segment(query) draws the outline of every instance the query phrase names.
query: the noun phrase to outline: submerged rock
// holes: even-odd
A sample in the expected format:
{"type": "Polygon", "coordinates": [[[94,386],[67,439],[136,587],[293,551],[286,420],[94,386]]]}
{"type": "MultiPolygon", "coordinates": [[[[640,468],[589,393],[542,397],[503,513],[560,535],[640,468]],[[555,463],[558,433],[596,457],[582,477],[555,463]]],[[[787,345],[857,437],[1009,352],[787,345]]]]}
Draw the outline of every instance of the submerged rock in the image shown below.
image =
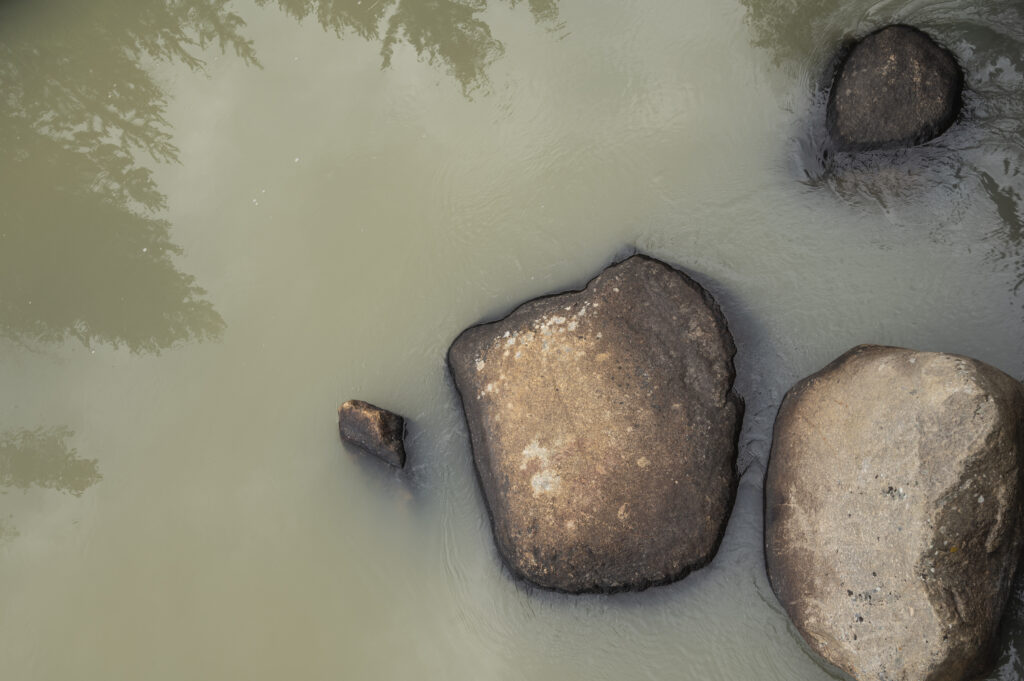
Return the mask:
{"type": "Polygon", "coordinates": [[[345,441],[351,443],[391,465],[400,468],[404,467],[406,459],[404,444],[405,421],[401,416],[360,400],[351,400],[342,404],[338,411],[340,436],[345,441]]]}
{"type": "Polygon", "coordinates": [[[639,589],[673,580],[710,561],[717,549],[732,506],[736,485],[735,458],[743,402],[732,392],[734,345],[723,316],[711,296],[687,276],[656,260],[638,255],[606,269],[583,290],[541,298],[523,304],[503,320],[467,329],[450,347],[448,360],[466,412],[474,458],[501,556],[513,573],[542,587],[569,592],[639,589]]]}
{"type": "Polygon", "coordinates": [[[981,362],[953,355],[862,345],[790,389],[777,418],[765,489],[766,555],[769,578],[780,601],[808,644],[828,661],[860,680],[963,681],[985,671],[1022,548],[1021,458],[1024,453],[1024,387],[1014,379],[981,362]]]}
{"type": "Polygon", "coordinates": [[[828,100],[827,123],[830,135],[839,150],[851,151],[892,148],[916,145],[938,136],[954,122],[960,110],[964,76],[954,56],[917,28],[894,24],[870,34],[851,47],[837,69],[828,100]]]}

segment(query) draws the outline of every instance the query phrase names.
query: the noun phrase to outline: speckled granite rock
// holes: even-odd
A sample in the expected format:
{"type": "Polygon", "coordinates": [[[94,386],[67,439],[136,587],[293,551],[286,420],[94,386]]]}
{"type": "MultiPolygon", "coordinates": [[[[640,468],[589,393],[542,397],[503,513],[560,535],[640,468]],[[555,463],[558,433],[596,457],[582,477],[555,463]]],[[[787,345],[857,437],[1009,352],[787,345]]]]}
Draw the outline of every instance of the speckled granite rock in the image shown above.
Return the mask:
{"type": "Polygon", "coordinates": [[[827,125],[835,146],[840,150],[853,151],[911,146],[925,142],[941,134],[953,123],[960,111],[963,73],[952,54],[935,43],[928,35],[910,26],[896,25],[883,28],[868,35],[853,46],[839,65],[830,92],[827,111],[827,125]]]}
{"type": "Polygon", "coordinates": [[[1016,380],[985,364],[962,356],[860,345],[788,392],[777,418],[765,489],[766,555],[773,590],[809,645],[827,660],[862,681],[959,681],[972,679],[991,662],[990,654],[1022,548],[1021,458],[1024,453],[1024,389],[1016,380]]]}
{"type": "Polygon", "coordinates": [[[400,468],[404,467],[406,459],[404,444],[405,421],[401,416],[360,400],[351,400],[342,404],[338,411],[340,437],[344,440],[379,458],[389,464],[400,468]]]}
{"type": "Polygon", "coordinates": [[[673,580],[708,562],[716,552],[734,500],[736,445],[743,403],[732,391],[734,345],[719,307],[697,283],[662,262],[638,255],[606,269],[582,290],[529,301],[500,321],[471,328],[460,335],[449,350],[449,364],[465,408],[476,464],[500,553],[512,572],[542,587],[569,592],[639,589],[673,580]]]}

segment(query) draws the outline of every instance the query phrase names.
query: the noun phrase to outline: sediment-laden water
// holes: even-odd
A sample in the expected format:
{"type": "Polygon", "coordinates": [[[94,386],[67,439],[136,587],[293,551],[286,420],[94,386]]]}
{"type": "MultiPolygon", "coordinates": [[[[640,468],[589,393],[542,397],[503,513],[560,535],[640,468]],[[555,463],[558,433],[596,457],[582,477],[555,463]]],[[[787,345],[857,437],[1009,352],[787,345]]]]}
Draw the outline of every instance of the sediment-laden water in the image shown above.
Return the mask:
{"type": "MultiPolygon", "coordinates": [[[[905,2],[464,0],[10,1],[0,5],[0,625],[4,679],[609,679],[825,680],[831,674],[806,651],[767,585],[762,554],[761,486],[775,412],[788,386],[860,342],[969,354],[1021,378],[1024,366],[1024,8],[1012,1],[905,2]],[[513,580],[499,563],[472,470],[464,422],[443,359],[460,330],[539,294],[580,286],[609,262],[636,249],[681,267],[712,291],[722,305],[738,345],[738,389],[746,400],[739,495],[722,547],[710,566],[673,585],[632,594],[575,597],[537,591],[513,580]],[[927,147],[854,161],[823,154],[821,84],[837,44],[892,20],[917,24],[954,50],[967,72],[966,114],[951,131],[927,147]],[[336,405],[357,396],[409,416],[409,468],[394,473],[341,447],[334,422],[336,405]]],[[[996,679],[1023,679],[1024,594],[1013,600],[996,679]]]]}

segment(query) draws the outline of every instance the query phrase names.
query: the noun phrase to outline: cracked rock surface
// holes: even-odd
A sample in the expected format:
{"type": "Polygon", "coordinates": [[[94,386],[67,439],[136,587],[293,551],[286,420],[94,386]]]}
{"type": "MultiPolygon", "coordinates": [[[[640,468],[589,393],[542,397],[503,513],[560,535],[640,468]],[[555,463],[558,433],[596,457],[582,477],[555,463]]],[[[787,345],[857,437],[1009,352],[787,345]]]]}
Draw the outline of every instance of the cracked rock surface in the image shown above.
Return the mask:
{"type": "Polygon", "coordinates": [[[955,355],[876,346],[859,346],[793,387],[785,397],[777,419],[765,487],[766,559],[771,586],[806,642],[824,658],[861,681],[966,681],[986,671],[1022,545],[1021,457],[1024,452],[1024,389],[1019,382],[982,362],[955,355]]]}
{"type": "Polygon", "coordinates": [[[735,460],[742,402],[732,391],[734,345],[721,312],[708,293],[685,275],[658,260],[637,255],[606,269],[582,290],[528,301],[502,320],[468,329],[450,347],[448,361],[466,413],[476,468],[490,514],[498,551],[513,573],[539,586],[569,592],[639,589],[677,579],[708,562],[716,551],[730,512],[736,488],[735,460]]]}

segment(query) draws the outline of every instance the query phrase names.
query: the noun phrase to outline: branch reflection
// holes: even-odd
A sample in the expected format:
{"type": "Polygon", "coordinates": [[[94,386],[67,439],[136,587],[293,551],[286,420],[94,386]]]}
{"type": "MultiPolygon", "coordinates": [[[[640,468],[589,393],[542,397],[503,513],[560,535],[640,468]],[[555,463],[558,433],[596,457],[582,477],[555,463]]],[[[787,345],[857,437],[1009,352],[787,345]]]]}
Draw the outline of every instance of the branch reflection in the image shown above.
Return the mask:
{"type": "MultiPolygon", "coordinates": [[[[487,0],[257,0],[257,4],[264,6],[274,2],[290,16],[299,20],[313,15],[324,29],[335,32],[339,37],[349,32],[366,40],[381,42],[382,68],[390,67],[397,44],[408,43],[428,63],[442,65],[459,83],[465,96],[487,85],[487,69],[504,51],[504,45],[492,35],[491,28],[480,16],[488,7],[487,0]]],[[[528,7],[535,21],[553,26],[558,20],[557,0],[528,0],[528,7]]],[[[521,0],[504,0],[511,8],[519,5],[521,0]]]]}
{"type": "MultiPolygon", "coordinates": [[[[0,496],[12,489],[26,491],[35,488],[58,491],[78,497],[102,479],[97,460],[79,458],[76,450],[67,443],[75,434],[66,427],[41,428],[13,430],[0,433],[0,496]]],[[[0,519],[0,546],[20,536],[17,528],[9,517],[0,519]]]]}
{"type": "Polygon", "coordinates": [[[0,171],[0,335],[25,343],[56,343],[72,337],[87,345],[97,341],[153,354],[178,342],[215,337],[223,330],[223,322],[192,277],[177,270],[173,258],[182,252],[170,239],[170,224],[161,216],[167,203],[138,154],[157,162],[175,162],[178,157],[165,116],[167,96],[144,65],[145,60],[179,61],[196,70],[203,66],[194,51],[211,43],[233,51],[250,64],[257,62],[251,43],[241,36],[242,19],[225,9],[225,0],[155,1],[128,3],[101,0],[97,2],[7,3],[0,6],[0,141],[4,159],[0,171]],[[28,21],[48,26],[43,40],[38,31],[19,30],[28,21]]]}
{"type": "Polygon", "coordinates": [[[65,427],[39,428],[29,430],[25,429],[0,433],[0,487],[24,490],[34,487],[55,490],[77,496],[102,479],[95,459],[79,459],[76,450],[70,447],[67,442],[75,433],[65,427]]]}

